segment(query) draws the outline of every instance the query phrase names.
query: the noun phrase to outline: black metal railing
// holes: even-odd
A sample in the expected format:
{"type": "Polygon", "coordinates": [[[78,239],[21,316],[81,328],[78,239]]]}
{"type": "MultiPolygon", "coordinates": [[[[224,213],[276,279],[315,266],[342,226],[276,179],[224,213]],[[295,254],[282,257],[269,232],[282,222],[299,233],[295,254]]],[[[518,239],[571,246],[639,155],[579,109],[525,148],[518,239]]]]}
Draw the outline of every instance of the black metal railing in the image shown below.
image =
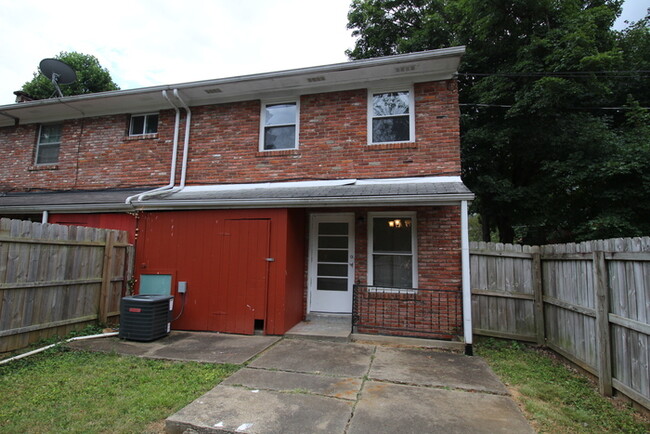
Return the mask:
{"type": "Polygon", "coordinates": [[[400,288],[364,285],[354,285],[352,323],[354,332],[396,335],[451,340],[455,339],[462,333],[462,295],[460,290],[439,290],[420,288],[400,288]]]}

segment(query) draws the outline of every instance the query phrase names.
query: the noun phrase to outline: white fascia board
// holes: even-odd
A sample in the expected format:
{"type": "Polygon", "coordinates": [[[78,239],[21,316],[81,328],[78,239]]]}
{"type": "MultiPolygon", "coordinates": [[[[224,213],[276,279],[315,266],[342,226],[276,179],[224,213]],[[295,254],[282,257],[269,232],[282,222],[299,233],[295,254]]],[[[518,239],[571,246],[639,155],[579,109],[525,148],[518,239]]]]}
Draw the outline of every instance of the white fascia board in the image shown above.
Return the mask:
{"type": "Polygon", "coordinates": [[[14,125],[17,120],[22,124],[62,120],[85,117],[160,110],[168,108],[166,101],[161,97],[162,90],[178,89],[190,106],[257,99],[277,94],[296,95],[357,88],[366,88],[369,84],[384,81],[409,83],[450,79],[457,70],[461,57],[465,51],[464,46],[441,49],[320,66],[241,76],[135,89],[122,90],[39,100],[0,106],[0,126],[14,125]],[[219,88],[218,93],[207,92],[219,88]]]}
{"type": "Polygon", "coordinates": [[[276,188],[298,188],[325,187],[354,185],[404,184],[447,183],[457,183],[462,182],[460,176],[430,176],[428,177],[392,178],[366,179],[321,180],[305,181],[279,182],[252,183],[246,184],[222,184],[190,186],[185,187],[174,194],[185,193],[195,193],[212,192],[241,190],[242,191],[258,189],[276,188]]]}

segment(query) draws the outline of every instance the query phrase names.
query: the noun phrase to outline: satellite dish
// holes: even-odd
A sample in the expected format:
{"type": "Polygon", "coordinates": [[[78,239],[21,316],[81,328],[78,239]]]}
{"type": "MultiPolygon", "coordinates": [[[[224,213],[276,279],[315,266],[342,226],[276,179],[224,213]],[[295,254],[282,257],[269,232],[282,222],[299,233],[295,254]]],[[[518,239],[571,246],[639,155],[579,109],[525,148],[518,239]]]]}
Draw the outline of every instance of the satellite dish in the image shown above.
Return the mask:
{"type": "Polygon", "coordinates": [[[77,77],[75,71],[67,64],[57,59],[48,58],[41,61],[39,65],[39,68],[42,75],[51,80],[56,89],[60,97],[64,97],[58,84],[70,84],[76,81],[77,77]]]}

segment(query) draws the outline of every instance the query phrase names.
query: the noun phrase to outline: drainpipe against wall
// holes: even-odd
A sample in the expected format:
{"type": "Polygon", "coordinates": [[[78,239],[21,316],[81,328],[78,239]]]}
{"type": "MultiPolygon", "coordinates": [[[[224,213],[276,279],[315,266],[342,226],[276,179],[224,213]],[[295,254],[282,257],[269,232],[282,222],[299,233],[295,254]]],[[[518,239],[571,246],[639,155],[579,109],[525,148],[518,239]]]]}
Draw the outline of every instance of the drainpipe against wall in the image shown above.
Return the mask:
{"type": "Polygon", "coordinates": [[[162,90],[162,95],[169,103],[175,111],[175,120],[173,142],[172,159],[170,173],[170,182],[165,186],[161,187],[128,197],[125,201],[126,204],[130,204],[136,197],[139,202],[142,198],[147,196],[172,189],[175,184],[176,171],[178,147],[178,140],[180,124],[180,110],[177,105],[172,102],[168,96],[166,90],[162,90]]]}
{"type": "Polygon", "coordinates": [[[470,272],[469,238],[468,229],[468,201],[461,201],[461,250],[462,284],[463,316],[463,325],[465,345],[465,354],[470,356],[474,354],[472,345],[473,339],[471,301],[470,272]]]}
{"type": "Polygon", "coordinates": [[[47,210],[44,210],[42,213],[42,222],[43,224],[48,223],[49,214],[47,210]]]}

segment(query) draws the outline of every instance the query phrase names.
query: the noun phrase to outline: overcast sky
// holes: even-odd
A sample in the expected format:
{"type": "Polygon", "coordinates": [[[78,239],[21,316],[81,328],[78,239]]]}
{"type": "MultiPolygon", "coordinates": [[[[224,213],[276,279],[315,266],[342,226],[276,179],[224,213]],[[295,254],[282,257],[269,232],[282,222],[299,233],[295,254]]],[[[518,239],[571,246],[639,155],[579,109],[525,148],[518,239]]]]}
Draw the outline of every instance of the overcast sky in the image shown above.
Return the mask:
{"type": "MultiPolygon", "coordinates": [[[[55,56],[62,51],[75,51],[96,56],[102,65],[109,70],[115,82],[123,89],[169,84],[345,62],[345,50],[353,47],[354,41],[346,27],[350,0],[116,0],[106,2],[61,0],[57,1],[33,0],[0,0],[0,105],[14,103],[14,92],[31,79],[41,59],[55,56]]],[[[644,17],[648,0],[626,0],[618,28],[623,27],[623,20],[635,21],[644,17]]]]}

